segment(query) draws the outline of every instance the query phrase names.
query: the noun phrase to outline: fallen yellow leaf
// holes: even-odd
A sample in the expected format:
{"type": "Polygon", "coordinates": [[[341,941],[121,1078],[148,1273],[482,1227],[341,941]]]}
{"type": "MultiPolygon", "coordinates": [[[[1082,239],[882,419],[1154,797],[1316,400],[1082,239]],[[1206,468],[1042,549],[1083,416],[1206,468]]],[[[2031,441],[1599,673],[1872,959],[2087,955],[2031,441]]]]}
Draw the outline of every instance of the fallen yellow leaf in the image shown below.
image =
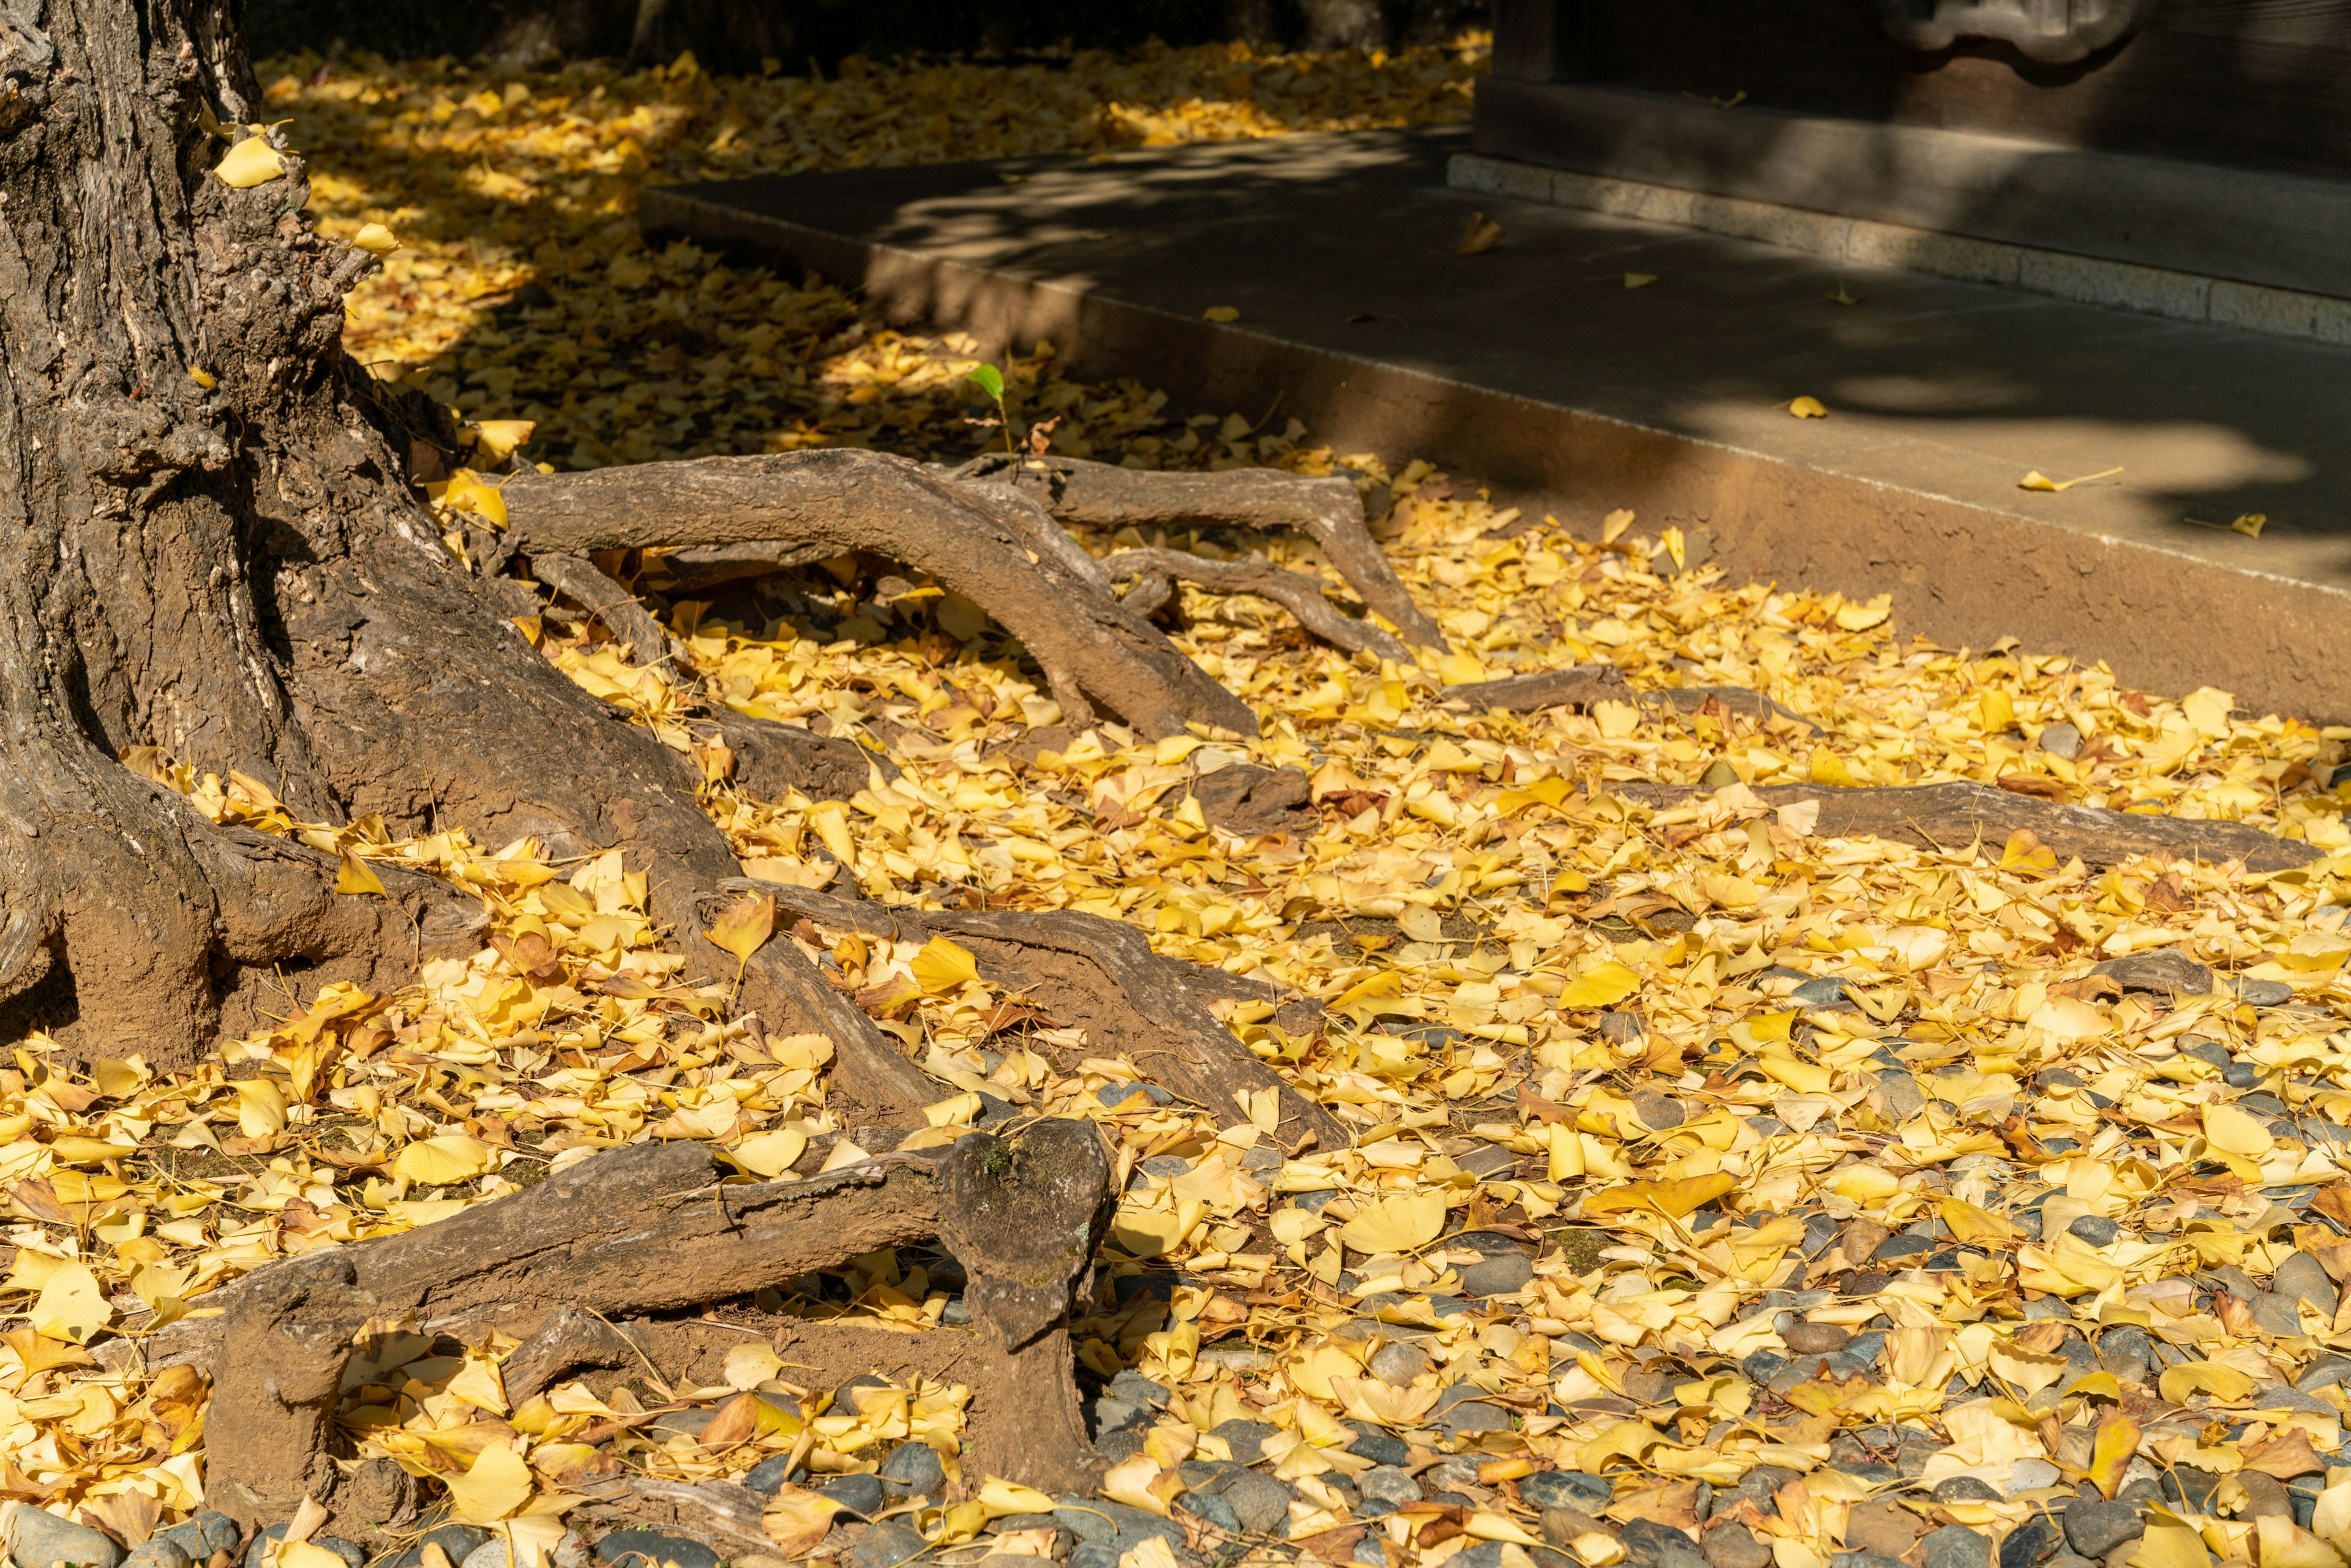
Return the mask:
{"type": "Polygon", "coordinates": [[[285,160],[262,136],[251,135],[232,147],[213,172],[232,187],[242,189],[253,187],[281,178],[285,172],[285,160]]]}
{"type": "Polygon", "coordinates": [[[1366,1253],[1406,1252],[1434,1241],[1442,1229],[1447,1207],[1441,1191],[1403,1195],[1380,1201],[1363,1209],[1341,1229],[1341,1239],[1349,1249],[1366,1253]]]}

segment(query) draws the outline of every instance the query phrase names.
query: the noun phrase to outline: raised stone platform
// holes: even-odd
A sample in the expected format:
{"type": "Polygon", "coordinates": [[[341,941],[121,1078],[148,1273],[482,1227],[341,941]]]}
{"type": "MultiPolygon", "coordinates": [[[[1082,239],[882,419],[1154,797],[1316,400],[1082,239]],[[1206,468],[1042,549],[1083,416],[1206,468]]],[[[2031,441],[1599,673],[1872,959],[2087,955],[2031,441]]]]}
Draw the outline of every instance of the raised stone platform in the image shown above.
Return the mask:
{"type": "Polygon", "coordinates": [[[2324,721],[2350,720],[2351,471],[2341,433],[2351,408],[2351,348],[2199,325],[1907,271],[1863,267],[1691,228],[1447,187],[1447,162],[1468,140],[1452,130],[1357,133],[1137,152],[1100,160],[914,168],[648,190],[645,225],[862,285],[891,318],[972,331],[987,347],[1050,337],[1081,375],[1134,375],[1193,408],[1293,413],[1339,449],[1428,456],[1586,532],[1617,506],[1702,536],[1733,570],[1858,595],[1894,591],[1898,623],[1947,643],[1982,646],[2007,633],[2035,648],[2108,660],[2126,679],[2172,691],[2221,685],[2249,706],[2324,721]],[[1505,225],[1499,248],[1465,258],[1453,246],[1473,209],[1505,225]],[[2053,495],[2017,487],[2028,470],[2064,478],[2117,467],[2122,475],[2053,495]],[[1822,399],[1831,416],[1799,422],[1783,406],[1799,394],[1822,399]],[[2270,518],[2258,539],[2226,526],[2249,512],[2270,518]],[[1228,326],[1201,319],[1212,305],[1239,310],[1228,326]]]}

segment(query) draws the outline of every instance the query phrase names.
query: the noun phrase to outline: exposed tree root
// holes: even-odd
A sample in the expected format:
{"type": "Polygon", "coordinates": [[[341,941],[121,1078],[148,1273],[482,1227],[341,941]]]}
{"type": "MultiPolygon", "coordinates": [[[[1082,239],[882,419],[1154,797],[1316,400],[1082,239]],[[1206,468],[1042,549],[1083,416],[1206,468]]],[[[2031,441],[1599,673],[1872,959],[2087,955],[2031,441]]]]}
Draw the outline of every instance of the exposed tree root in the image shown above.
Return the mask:
{"type": "MultiPolygon", "coordinates": [[[[830,1080],[831,1092],[846,1102],[841,1108],[852,1120],[903,1121],[949,1092],[923,1072],[849,998],[831,985],[820,970],[789,940],[772,940],[755,952],[744,968],[741,1000],[773,1033],[820,1033],[832,1041],[836,1055],[830,1080]]],[[[732,884],[781,895],[785,884],[746,882],[732,884]]]]}
{"type": "Polygon", "coordinates": [[[726,886],[771,894],[780,908],[824,925],[902,937],[934,934],[946,936],[973,952],[983,977],[1033,999],[1059,1024],[1083,1028],[1095,1054],[1124,1053],[1153,1082],[1228,1123],[1247,1115],[1236,1095],[1277,1090],[1279,1111],[1274,1135],[1293,1150],[1311,1135],[1323,1148],[1343,1146],[1348,1136],[1335,1117],[1300,1093],[1234,1039],[1181,976],[1186,968],[1154,954],[1142,932],[1123,922],[1067,911],[1036,913],[925,911],[841,899],[793,886],[738,879],[726,886]]]}
{"type": "Polygon", "coordinates": [[[1447,687],[1447,703],[1479,711],[1493,709],[1514,712],[1532,712],[1558,706],[1583,711],[1600,701],[1634,702],[1636,695],[1616,667],[1610,664],[1591,664],[1510,676],[1447,687]]]}
{"type": "Polygon", "coordinates": [[[907,563],[970,599],[1029,648],[1073,722],[1086,723],[1097,700],[1148,736],[1172,735],[1194,721],[1235,734],[1255,734],[1255,716],[1144,622],[1110,598],[1098,568],[1081,571],[1067,549],[1019,521],[1019,508],[984,500],[908,460],[871,452],[826,450],[767,456],[716,457],[575,474],[517,476],[504,488],[507,510],[525,549],[576,555],[604,549],[740,543],[783,538],[839,552],[867,549],[907,563]]]}
{"type": "Polygon", "coordinates": [[[1102,563],[1113,578],[1133,575],[1144,580],[1134,591],[1146,597],[1134,607],[1148,614],[1169,597],[1168,580],[1186,580],[1227,594],[1246,593],[1270,599],[1288,609],[1308,632],[1350,653],[1364,651],[1402,664],[1410,661],[1410,653],[1397,638],[1371,622],[1354,620],[1332,604],[1312,577],[1279,567],[1258,553],[1238,561],[1213,561],[1182,551],[1162,549],[1135,549],[1114,553],[1102,563]]]}
{"type": "Polygon", "coordinates": [[[1343,478],[1313,478],[1255,467],[1208,473],[1145,472],[1080,459],[986,455],[956,473],[961,480],[1010,480],[1059,520],[1109,529],[1234,526],[1267,530],[1292,529],[1308,534],[1369,608],[1386,618],[1411,645],[1444,648],[1447,643],[1437,622],[1416,604],[1365,526],[1362,502],[1352,481],[1343,478]]]}
{"type": "MultiPolygon", "coordinates": [[[[875,769],[886,779],[898,777],[898,769],[885,756],[869,752],[846,737],[820,736],[801,727],[730,711],[706,694],[703,707],[723,732],[734,758],[734,777],[760,798],[778,801],[793,789],[813,799],[848,799],[867,787],[875,769]]],[[[682,645],[630,590],[584,556],[549,551],[530,558],[531,571],[538,580],[573,600],[632,648],[638,666],[668,664],[680,683],[690,687],[696,684],[682,645]]]]}
{"type": "Polygon", "coordinates": [[[1635,691],[1614,665],[1593,664],[1447,687],[1447,705],[1477,711],[1491,709],[1527,713],[1560,706],[1583,712],[1603,700],[1668,707],[1684,712],[1701,712],[1711,703],[1716,710],[1761,723],[1777,717],[1812,730],[1813,723],[1760,693],[1743,687],[1711,685],[1635,691]]]}
{"type": "MultiPolygon", "coordinates": [[[[730,1185],[714,1181],[707,1151],[698,1145],[640,1145],[597,1155],[525,1192],[476,1206],[423,1230],[305,1255],[265,1267],[212,1297],[222,1316],[175,1324],[152,1342],[154,1363],[191,1362],[211,1369],[206,1485],[213,1505],[248,1523],[288,1517],[306,1494],[321,1500],[352,1530],[375,1527],[348,1505],[334,1455],[333,1408],[355,1337],[371,1319],[411,1319],[421,1332],[478,1334],[494,1327],[517,1334],[684,1308],[776,1286],[865,1253],[936,1236],[967,1268],[978,1355],[994,1369],[990,1421],[1004,1473],[1053,1487],[1082,1484],[1099,1460],[1086,1442],[1068,1368],[1067,1315],[1109,1213],[1109,1164],[1091,1124],[1052,1120],[1031,1124],[1007,1139],[970,1133],[950,1146],[889,1155],[802,1180],[730,1185]]],[[[532,1374],[544,1380],[610,1354],[611,1346],[584,1333],[576,1356],[559,1339],[535,1342],[532,1374]]]]}
{"type": "MultiPolygon", "coordinates": [[[[2112,864],[2143,854],[2183,857],[2215,863],[2241,862],[2248,872],[2285,871],[2322,858],[2322,852],[2304,842],[2282,839],[2244,823],[2180,818],[2055,803],[1971,782],[1957,781],[1925,785],[1838,789],[1809,784],[1761,787],[1752,793],[1774,808],[1817,800],[1821,810],[1813,831],[1824,836],[1897,838],[1939,851],[1956,851],[1979,841],[1997,848],[2019,830],[2029,830],[2061,859],[2077,857],[2089,863],[2112,864]]],[[[1700,785],[1611,784],[1605,788],[1622,797],[1664,806],[1711,791],[1700,785]]]]}

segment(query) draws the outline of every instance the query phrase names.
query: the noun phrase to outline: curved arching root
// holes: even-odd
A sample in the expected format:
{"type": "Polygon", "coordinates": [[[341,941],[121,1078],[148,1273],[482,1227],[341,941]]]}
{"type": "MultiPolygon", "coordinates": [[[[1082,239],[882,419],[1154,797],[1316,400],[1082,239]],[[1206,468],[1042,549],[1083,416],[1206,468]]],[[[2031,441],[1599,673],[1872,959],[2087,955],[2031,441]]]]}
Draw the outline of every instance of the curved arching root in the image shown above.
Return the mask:
{"type": "Polygon", "coordinates": [[[525,551],[577,556],[601,549],[734,544],[780,539],[841,553],[871,549],[925,571],[972,601],[1030,650],[1071,720],[1083,723],[1098,702],[1148,736],[1174,735],[1193,722],[1232,734],[1256,734],[1256,715],[1109,593],[1098,569],[1080,568],[1073,540],[1064,549],[1021,520],[1024,509],[989,504],[906,459],[870,452],[823,450],[774,455],[726,456],[572,474],[517,476],[502,492],[513,528],[525,551]]]}
{"type": "Polygon", "coordinates": [[[1210,560],[1181,551],[1157,548],[1143,548],[1115,552],[1102,563],[1113,578],[1132,576],[1144,580],[1134,592],[1148,595],[1139,603],[1132,593],[1126,602],[1147,612],[1167,598],[1166,582],[1176,580],[1190,581],[1225,594],[1249,594],[1269,599],[1288,610],[1310,633],[1350,653],[1364,652],[1401,664],[1412,657],[1400,640],[1374,624],[1349,617],[1331,602],[1312,577],[1281,568],[1256,552],[1237,562],[1210,560]]]}
{"type": "Polygon", "coordinates": [[[1059,520],[1110,530],[1230,527],[1303,532],[1314,539],[1331,563],[1370,609],[1387,619],[1412,647],[1447,647],[1441,627],[1415,602],[1365,525],[1362,502],[1352,481],[1339,477],[1315,478],[1257,467],[1206,472],[1141,471],[1081,459],[988,454],[956,471],[960,481],[1009,483],[1059,520]]]}
{"type": "MultiPolygon", "coordinates": [[[[423,1332],[477,1337],[494,1329],[524,1338],[528,1375],[542,1385],[580,1366],[610,1364],[609,1323],[774,1289],[865,1253],[936,1237],[966,1267],[972,1331],[944,1330],[981,1385],[974,1458],[987,1470],[1058,1490],[1087,1485],[1100,1468],[1080,1413],[1065,1327],[1111,1211],[1110,1163],[1091,1124],[1049,1120],[999,1136],[967,1133],[949,1145],[891,1154],[804,1177],[760,1183],[718,1181],[702,1145],[638,1145],[594,1156],[524,1192],[481,1204],[428,1228],[270,1263],[207,1299],[222,1314],[173,1324],[151,1342],[151,1364],[191,1364],[209,1370],[207,1487],[213,1505],[248,1524],[288,1517],[307,1494],[339,1513],[343,1530],[369,1533],[389,1521],[357,1509],[340,1476],[333,1416],[345,1370],[370,1320],[409,1319],[423,1332]]],[[[812,1325],[786,1322],[779,1330],[807,1337],[812,1325]]]]}
{"type": "Polygon", "coordinates": [[[1288,609],[1309,632],[1345,651],[1406,662],[1409,643],[1443,647],[1439,629],[1414,603],[1365,528],[1353,484],[1255,469],[1216,474],[1143,473],[1058,458],[983,458],[947,476],[882,453],[827,451],[767,456],[716,457],[578,474],[515,476],[502,492],[513,528],[502,548],[528,552],[534,574],[585,607],[652,663],[680,653],[667,631],[590,559],[590,552],[627,548],[676,549],[666,569],[679,585],[714,586],[774,567],[864,549],[904,562],[976,602],[1033,653],[1066,716],[1082,725],[1099,702],[1149,736],[1170,734],[1188,723],[1254,734],[1255,719],[1144,622],[1173,578],[1270,599],[1288,609]],[[1130,549],[1098,562],[1062,528],[1063,521],[1103,527],[1218,525],[1305,531],[1371,608],[1404,631],[1403,638],[1340,612],[1311,577],[1257,558],[1224,563],[1162,549],[1130,549]],[[1148,584],[1123,603],[1112,591],[1114,578],[1141,575],[1148,584]]]}
{"type": "MultiPolygon", "coordinates": [[[[1158,1085],[1226,1121],[1247,1116],[1259,1093],[1274,1092],[1277,1108],[1269,1131],[1288,1150],[1344,1147],[1349,1136],[1338,1121],[1248,1051],[1213,1015],[1203,998],[1229,993],[1229,976],[1155,955],[1142,931],[1125,923],[1072,911],[1029,913],[915,910],[839,898],[793,885],[737,878],[725,887],[774,897],[778,909],[821,926],[901,938],[944,936],[974,953],[981,977],[1040,1006],[1059,1023],[1084,1028],[1091,1050],[1123,1051],[1158,1085]]],[[[867,1073],[882,1078],[868,1053],[885,1051],[910,1069],[867,1019],[855,1059],[844,1050],[840,1071],[854,1082],[867,1073]]],[[[823,979],[788,940],[777,940],[754,957],[803,971],[819,986],[823,979]]]]}

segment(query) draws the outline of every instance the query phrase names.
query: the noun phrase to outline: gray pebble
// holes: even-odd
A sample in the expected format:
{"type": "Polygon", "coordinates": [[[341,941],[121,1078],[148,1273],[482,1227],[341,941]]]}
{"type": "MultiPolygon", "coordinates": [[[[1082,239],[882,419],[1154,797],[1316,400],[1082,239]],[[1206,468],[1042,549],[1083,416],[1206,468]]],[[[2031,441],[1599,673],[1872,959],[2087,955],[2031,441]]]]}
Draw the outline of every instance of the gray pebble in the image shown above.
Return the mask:
{"type": "Polygon", "coordinates": [[[1968,1474],[1949,1478],[1934,1487],[1932,1494],[1936,1501],[1942,1502],[1982,1500],[1987,1501],[2001,1501],[2003,1494],[1979,1478],[1968,1474]]]}
{"type": "Polygon", "coordinates": [[[1194,1490],[1179,1494],[1173,1506],[1176,1511],[1202,1520],[1230,1534],[1238,1533],[1243,1528],[1231,1504],[1223,1497],[1216,1493],[1194,1490]]]}
{"type": "Polygon", "coordinates": [[[2112,1244],[2119,1234],[2119,1226],[2115,1219],[2085,1214],[2072,1221],[2068,1227],[2068,1233],[2094,1247],[2105,1247],[2112,1244]]]}
{"type": "Polygon", "coordinates": [[[893,1520],[874,1523],[865,1530],[849,1553],[847,1561],[851,1568],[893,1568],[927,1552],[927,1544],[916,1531],[893,1520]]]}
{"type": "Polygon", "coordinates": [[[1733,1521],[1708,1528],[1702,1539],[1701,1552],[1709,1568],[1768,1568],[1774,1561],[1770,1548],[1746,1525],[1733,1521]]]}
{"type": "Polygon", "coordinates": [[[492,1539],[492,1531],[474,1526],[453,1522],[438,1526],[427,1531],[390,1563],[387,1568],[417,1568],[423,1560],[423,1549],[427,1543],[438,1546],[453,1566],[461,1565],[475,1552],[492,1539]]]}
{"type": "MultiPolygon", "coordinates": [[[[271,1525],[256,1532],[247,1546],[244,1561],[245,1568],[263,1568],[263,1554],[270,1544],[282,1540],[288,1527],[285,1522],[271,1525]]],[[[27,1563],[23,1558],[17,1558],[18,1568],[37,1568],[35,1564],[27,1563]]],[[[16,1555],[12,1546],[11,1557],[16,1555]]]]}
{"type": "Polygon", "coordinates": [[[2045,1513],[2035,1513],[2011,1530],[2001,1541],[1999,1550],[2000,1568],[2036,1568],[2045,1559],[2054,1555],[2065,1542],[2060,1526],[2045,1513]]]}
{"type": "Polygon", "coordinates": [[[945,1494],[946,1481],[942,1461],[936,1451],[925,1442],[908,1441],[900,1443],[882,1463],[877,1471],[893,1500],[913,1496],[936,1498],[945,1494]]]}
{"type": "Polygon", "coordinates": [[[1613,1485],[1606,1478],[1571,1470],[1545,1470],[1522,1478],[1518,1484],[1520,1497],[1537,1508],[1575,1508],[1588,1511],[1605,1507],[1613,1497],[1613,1485]]]}
{"type": "Polygon", "coordinates": [[[178,1542],[158,1534],[134,1549],[123,1559],[123,1568],[193,1568],[195,1561],[178,1542]]]}
{"type": "Polygon", "coordinates": [[[1356,1435],[1348,1446],[1349,1451],[1379,1466],[1400,1467],[1410,1463],[1411,1450],[1409,1444],[1364,1422],[1352,1421],[1345,1423],[1356,1435]]]}
{"type": "Polygon", "coordinates": [[[819,1494],[858,1517],[870,1517],[884,1506],[887,1497],[887,1484],[876,1474],[847,1474],[834,1477],[814,1489],[819,1494]]]}
{"type": "Polygon", "coordinates": [[[1479,1262],[1458,1268],[1462,1295],[1473,1299],[1515,1294],[1524,1290],[1533,1279],[1532,1260],[1523,1251],[1516,1249],[1489,1254],[1479,1262]]]}
{"type": "Polygon", "coordinates": [[[1228,1483],[1221,1493],[1245,1529],[1259,1533],[1279,1533],[1287,1526],[1289,1504],[1297,1495],[1291,1487],[1268,1475],[1251,1471],[1228,1483]]]}
{"type": "MultiPolygon", "coordinates": [[[[1394,1466],[1379,1466],[1362,1474],[1356,1480],[1358,1490],[1366,1504],[1385,1504],[1384,1512],[1423,1500],[1422,1490],[1408,1471],[1394,1466]]],[[[1528,1496],[1521,1482],[1521,1497],[1528,1496]]]]}
{"type": "Polygon", "coordinates": [[[1233,1460],[1243,1465],[1254,1464],[1263,1458],[1262,1445],[1265,1440],[1274,1436],[1278,1428],[1270,1424],[1233,1417],[1217,1426],[1210,1434],[1226,1443],[1233,1460]]]}
{"type": "Polygon", "coordinates": [[[1386,1345],[1371,1358],[1367,1367],[1374,1376],[1391,1386],[1400,1388],[1409,1385],[1416,1377],[1426,1372],[1429,1366],[1428,1357],[1416,1345],[1400,1343],[1386,1345]]]}
{"type": "Polygon", "coordinates": [[[1957,1524],[1941,1527],[1923,1537],[1918,1546],[1922,1568],[1988,1568],[1993,1560],[1991,1540],[1982,1532],[1957,1524]]]}
{"type": "Polygon", "coordinates": [[[2308,1254],[2297,1251],[2289,1254],[2277,1267],[2271,1284],[2273,1291],[2281,1296],[2306,1301],[2325,1317],[2332,1318],[2338,1305],[2338,1293],[2323,1266],[2308,1254]]]}
{"type": "MultiPolygon", "coordinates": [[[[631,1529],[612,1531],[597,1542],[595,1550],[599,1559],[609,1563],[628,1564],[628,1568],[675,1564],[677,1568],[718,1568],[720,1559],[712,1549],[695,1541],[651,1530],[631,1529]]],[[[476,1557],[495,1544],[500,1552],[499,1563],[505,1563],[505,1542],[496,1542],[477,1550],[476,1557]]]]}
{"type": "Polygon", "coordinates": [[[2069,760],[2073,759],[2081,748],[2083,737],[2077,727],[2069,722],[2058,722],[2043,727],[2036,739],[2039,749],[2069,760]]]}
{"type": "Polygon", "coordinates": [[[743,1483],[746,1487],[770,1498],[787,1483],[793,1469],[792,1457],[789,1452],[771,1456],[762,1460],[749,1471],[743,1483]]]}
{"type": "Polygon", "coordinates": [[[2124,1383],[2147,1384],[2153,1364],[2153,1347],[2146,1330],[2136,1325],[2126,1324],[2105,1329],[2099,1336],[2096,1348],[2100,1364],[2124,1383]]]}
{"type": "Polygon", "coordinates": [[[2247,1302],[2254,1326],[2270,1334],[2281,1338],[2290,1338],[2301,1335],[2300,1316],[2296,1301],[2282,1294],[2263,1291],[2256,1294],[2247,1302]]]}

